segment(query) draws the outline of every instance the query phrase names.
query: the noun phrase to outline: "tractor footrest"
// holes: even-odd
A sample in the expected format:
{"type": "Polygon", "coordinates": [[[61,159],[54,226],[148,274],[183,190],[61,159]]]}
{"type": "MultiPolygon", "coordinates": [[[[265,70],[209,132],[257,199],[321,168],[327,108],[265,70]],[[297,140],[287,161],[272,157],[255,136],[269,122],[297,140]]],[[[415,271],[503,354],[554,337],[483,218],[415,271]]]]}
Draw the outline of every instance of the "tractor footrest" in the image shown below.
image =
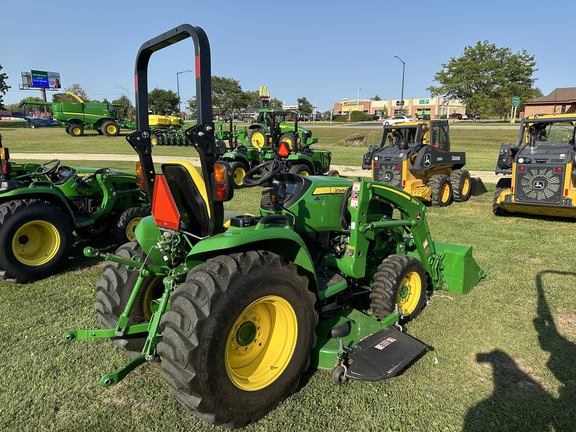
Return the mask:
{"type": "Polygon", "coordinates": [[[350,353],[349,357],[352,361],[347,371],[346,376],[352,379],[367,381],[377,381],[390,378],[398,374],[416,358],[426,350],[428,346],[406,334],[391,326],[379,331],[367,337],[359,342],[350,353]]]}

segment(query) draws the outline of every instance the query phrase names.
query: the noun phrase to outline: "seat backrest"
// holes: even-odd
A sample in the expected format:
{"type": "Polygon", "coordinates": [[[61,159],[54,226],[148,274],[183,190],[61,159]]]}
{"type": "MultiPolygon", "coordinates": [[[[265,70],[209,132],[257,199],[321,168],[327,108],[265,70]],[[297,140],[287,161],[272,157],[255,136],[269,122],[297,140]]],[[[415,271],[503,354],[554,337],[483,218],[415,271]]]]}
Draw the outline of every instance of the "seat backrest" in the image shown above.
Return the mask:
{"type": "Polygon", "coordinates": [[[203,237],[209,235],[210,207],[208,201],[208,196],[205,183],[198,171],[190,162],[182,161],[170,161],[163,164],[161,168],[181,218],[182,228],[183,229],[197,236],[203,237]]]}

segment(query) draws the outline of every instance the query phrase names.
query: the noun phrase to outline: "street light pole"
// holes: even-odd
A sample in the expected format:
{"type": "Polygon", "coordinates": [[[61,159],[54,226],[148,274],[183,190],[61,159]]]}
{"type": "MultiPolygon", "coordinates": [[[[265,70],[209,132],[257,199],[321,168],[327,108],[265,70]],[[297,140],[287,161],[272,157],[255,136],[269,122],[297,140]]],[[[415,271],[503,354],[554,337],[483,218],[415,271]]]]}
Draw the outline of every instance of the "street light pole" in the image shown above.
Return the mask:
{"type": "Polygon", "coordinates": [[[179,89],[179,75],[183,73],[192,72],[192,70],[186,70],[178,72],[177,73],[177,94],[178,100],[179,114],[179,118],[181,114],[181,103],[179,89]]]}
{"type": "Polygon", "coordinates": [[[402,63],[402,76],[401,95],[401,112],[403,112],[403,107],[404,99],[403,101],[404,87],[405,67],[405,62],[398,56],[393,56],[396,58],[402,63]]]}
{"type": "Polygon", "coordinates": [[[360,105],[360,91],[363,89],[359,88],[358,91],[358,93],[357,102],[358,100],[357,104],[360,105]]]}

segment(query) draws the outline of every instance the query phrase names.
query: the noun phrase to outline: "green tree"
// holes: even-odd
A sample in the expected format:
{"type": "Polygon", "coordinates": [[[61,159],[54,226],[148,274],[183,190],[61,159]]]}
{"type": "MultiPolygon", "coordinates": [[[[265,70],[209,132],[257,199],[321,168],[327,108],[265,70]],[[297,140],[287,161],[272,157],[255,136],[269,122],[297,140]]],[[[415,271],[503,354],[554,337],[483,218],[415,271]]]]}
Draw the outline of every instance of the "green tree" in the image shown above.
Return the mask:
{"type": "Polygon", "coordinates": [[[536,79],[532,76],[537,71],[534,57],[523,50],[515,54],[508,48],[499,48],[487,41],[479,42],[472,46],[465,47],[462,55],[457,58],[451,58],[449,62],[442,65],[442,70],[435,74],[434,79],[439,85],[426,88],[434,96],[439,96],[450,99],[457,99],[466,104],[469,112],[476,112],[485,115],[504,115],[509,109],[513,96],[518,96],[523,100],[530,100],[536,92],[533,86],[536,79]]]}
{"type": "Polygon", "coordinates": [[[149,92],[148,99],[148,107],[154,114],[165,115],[173,115],[179,113],[179,101],[178,97],[176,93],[170,90],[165,90],[156,88],[149,92]]]}
{"type": "Polygon", "coordinates": [[[85,102],[91,102],[91,101],[87,94],[80,84],[74,82],[71,86],[66,87],[62,93],[55,93],[52,97],[52,102],[78,102],[78,100],[72,96],[67,94],[69,92],[76,94],[79,97],[85,102]]]}
{"type": "MultiPolygon", "coordinates": [[[[6,73],[0,73],[0,109],[4,109],[3,98],[4,95],[8,90],[12,86],[8,86],[6,83],[8,76],[6,73]]],[[[0,64],[0,72],[3,68],[0,64]]]]}
{"type": "Polygon", "coordinates": [[[312,114],[312,104],[308,101],[306,97],[302,97],[297,99],[298,106],[298,110],[301,116],[308,116],[312,114]]]}
{"type": "Polygon", "coordinates": [[[212,105],[219,115],[225,115],[248,106],[248,100],[246,94],[242,89],[238,81],[231,78],[214,76],[212,79],[212,105]]]}
{"type": "Polygon", "coordinates": [[[382,100],[380,96],[379,95],[375,95],[372,99],[374,101],[380,101],[382,100]]]}

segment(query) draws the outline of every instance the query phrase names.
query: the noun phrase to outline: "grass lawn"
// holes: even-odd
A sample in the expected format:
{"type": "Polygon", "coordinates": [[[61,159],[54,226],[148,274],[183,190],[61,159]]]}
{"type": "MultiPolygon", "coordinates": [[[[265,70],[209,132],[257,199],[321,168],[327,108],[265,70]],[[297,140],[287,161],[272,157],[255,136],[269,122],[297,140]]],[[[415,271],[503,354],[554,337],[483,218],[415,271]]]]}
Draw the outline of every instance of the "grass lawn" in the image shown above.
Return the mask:
{"type": "MultiPolygon", "coordinates": [[[[123,130],[120,137],[106,137],[98,135],[95,131],[86,131],[84,137],[71,137],[61,128],[40,128],[30,129],[4,124],[9,122],[0,123],[0,132],[3,138],[3,145],[9,148],[12,153],[37,153],[41,152],[62,154],[65,160],[65,153],[126,154],[135,154],[125,138],[128,131],[123,130]]],[[[518,134],[518,128],[493,129],[488,127],[480,129],[460,127],[451,129],[451,142],[453,151],[465,151],[467,155],[467,169],[471,170],[494,171],[500,144],[514,142],[518,134]]],[[[380,128],[360,128],[343,126],[329,127],[316,127],[306,124],[319,140],[316,146],[332,151],[332,163],[338,165],[360,166],[362,158],[368,147],[379,143],[382,132],[380,128]],[[348,145],[347,140],[360,144],[348,145]]],[[[175,146],[157,146],[154,150],[154,155],[176,156],[197,155],[193,149],[175,146]]]]}
{"type": "MultiPolygon", "coordinates": [[[[576,274],[573,257],[574,229],[573,221],[523,217],[496,218],[490,209],[495,185],[488,185],[488,193],[445,208],[429,208],[427,212],[432,238],[437,241],[473,246],[475,259],[489,275],[467,296],[437,291],[419,317],[407,326],[407,332],[433,348],[398,377],[382,382],[351,382],[335,387],[327,371],[308,371],[296,392],[259,422],[242,430],[251,431],[305,430],[315,431],[470,431],[574,430],[576,390],[576,274]]],[[[61,336],[68,329],[96,327],[95,285],[101,276],[103,262],[81,256],[82,247],[90,243],[112,251],[102,238],[80,243],[65,272],[31,284],[21,285],[0,282],[0,311],[3,333],[0,343],[2,390],[0,394],[0,430],[13,431],[148,431],[221,430],[196,419],[171,396],[161,376],[159,364],[145,364],[116,386],[105,390],[98,384],[101,375],[122,366],[130,359],[106,340],[66,343],[61,336]]],[[[90,137],[71,138],[62,130],[1,128],[5,146],[15,153],[52,151],[129,154],[131,149],[123,138],[90,137]]],[[[454,148],[467,150],[470,169],[493,170],[500,142],[514,142],[517,131],[452,129],[454,148]]],[[[347,136],[319,128],[314,131],[322,146],[334,149],[334,164],[349,164],[346,158],[359,164],[364,148],[345,148],[341,142],[347,136]],[[358,150],[358,157],[347,154],[358,150]]],[[[239,190],[235,200],[225,205],[228,210],[256,212],[260,188],[239,190]]],[[[155,149],[156,154],[183,151],[179,147],[155,149]]],[[[113,167],[129,169],[130,164],[123,162],[113,167]]]]}

